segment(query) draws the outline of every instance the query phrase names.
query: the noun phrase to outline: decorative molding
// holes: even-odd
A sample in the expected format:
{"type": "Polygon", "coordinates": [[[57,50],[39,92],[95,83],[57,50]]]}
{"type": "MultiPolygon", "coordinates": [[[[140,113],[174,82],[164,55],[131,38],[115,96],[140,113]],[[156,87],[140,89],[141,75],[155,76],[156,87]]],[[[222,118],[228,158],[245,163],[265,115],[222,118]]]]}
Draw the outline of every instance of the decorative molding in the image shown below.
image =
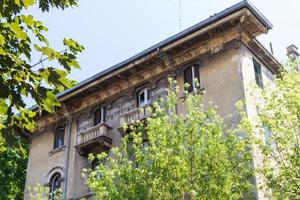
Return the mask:
{"type": "MultiPolygon", "coordinates": [[[[164,73],[170,73],[176,68],[193,60],[197,58],[201,55],[207,52],[218,52],[222,49],[223,45],[238,38],[240,30],[236,27],[235,27],[216,35],[212,38],[205,41],[201,43],[197,43],[183,52],[175,53],[172,57],[175,62],[169,63],[168,68],[163,61],[153,64],[148,67],[143,67],[143,69],[138,72],[135,69],[133,75],[127,77],[127,81],[123,79],[117,82],[112,84],[110,87],[90,95],[75,102],[71,103],[70,113],[73,114],[90,106],[98,103],[99,99],[106,100],[114,96],[118,96],[121,90],[124,91],[128,91],[125,93],[130,94],[130,90],[142,84],[146,80],[162,75],[164,73]]],[[[36,123],[41,124],[48,125],[62,119],[62,116],[55,114],[53,114],[46,117],[39,119],[36,123]],[[46,120],[46,124],[42,121],[46,120]]],[[[167,55],[163,54],[163,58],[167,55]]],[[[114,75],[118,74],[117,71],[114,75]]],[[[136,66],[133,63],[132,66],[136,66]]]]}
{"type": "Polygon", "coordinates": [[[57,166],[51,169],[46,176],[44,184],[48,184],[49,183],[51,178],[55,173],[59,173],[60,174],[62,179],[64,180],[65,175],[65,171],[66,171],[64,167],[65,166],[58,165],[60,166],[57,166]]]}

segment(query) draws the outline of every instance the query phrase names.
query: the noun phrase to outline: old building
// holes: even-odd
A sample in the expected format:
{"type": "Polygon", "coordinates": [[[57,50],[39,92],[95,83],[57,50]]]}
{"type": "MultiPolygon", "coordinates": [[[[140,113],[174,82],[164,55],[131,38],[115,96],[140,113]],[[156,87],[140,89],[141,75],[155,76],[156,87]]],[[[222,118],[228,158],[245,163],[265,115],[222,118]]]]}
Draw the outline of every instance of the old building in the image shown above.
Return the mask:
{"type": "MultiPolygon", "coordinates": [[[[252,5],[247,1],[243,1],[157,44],[134,56],[104,71],[99,73],[58,95],[58,98],[62,104],[61,109],[52,114],[44,114],[37,119],[38,128],[31,138],[31,144],[26,183],[26,187],[33,186],[38,183],[50,187],[50,189],[61,188],[67,199],[79,199],[90,194],[81,175],[81,169],[88,167],[92,167],[87,158],[87,154],[108,151],[112,147],[120,144],[122,136],[119,129],[122,122],[132,123],[137,119],[148,117],[147,111],[139,112],[139,108],[144,108],[156,99],[165,95],[168,84],[167,77],[172,77],[178,81],[181,96],[185,82],[190,83],[189,92],[195,90],[194,78],[198,78],[202,89],[205,90],[204,105],[211,101],[218,106],[218,110],[228,124],[235,123],[239,120],[236,113],[235,104],[238,100],[248,98],[247,86],[253,82],[262,87],[277,73],[280,65],[276,59],[256,40],[257,36],[267,33],[272,27],[269,21],[252,5]],[[226,118],[230,113],[233,118],[226,118]]],[[[246,111],[249,116],[254,116],[257,112],[254,104],[249,100],[246,105],[246,111]]],[[[263,199],[263,191],[259,191],[255,194],[257,199],[263,199]]],[[[177,113],[184,113],[184,107],[178,104],[177,113]]],[[[25,193],[25,199],[29,198],[28,189],[25,193]]],[[[260,181],[258,176],[256,184],[260,181]]]]}
{"type": "Polygon", "coordinates": [[[296,45],[292,44],[293,45],[290,45],[286,48],[287,52],[287,56],[293,61],[297,63],[298,63],[297,68],[297,69],[300,74],[300,65],[299,61],[300,61],[299,55],[300,55],[298,51],[298,47],[296,45]]]}

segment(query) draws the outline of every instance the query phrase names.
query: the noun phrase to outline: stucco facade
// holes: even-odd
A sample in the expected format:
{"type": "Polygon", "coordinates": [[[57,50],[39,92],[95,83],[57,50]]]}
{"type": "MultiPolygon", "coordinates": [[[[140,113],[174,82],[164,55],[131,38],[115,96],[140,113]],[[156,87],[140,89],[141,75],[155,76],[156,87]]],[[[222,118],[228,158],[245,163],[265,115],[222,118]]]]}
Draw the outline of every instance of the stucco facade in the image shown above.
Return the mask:
{"type": "MultiPolygon", "coordinates": [[[[26,187],[38,184],[49,186],[53,175],[59,173],[61,177],[61,188],[67,199],[79,199],[90,194],[81,175],[82,168],[91,167],[87,157],[87,153],[96,153],[102,151],[108,151],[113,146],[118,146],[122,139],[121,122],[126,121],[130,123],[137,119],[147,117],[147,113],[138,114],[140,94],[151,102],[166,95],[166,89],[168,85],[168,76],[177,80],[180,90],[178,98],[182,95],[185,81],[184,72],[194,65],[200,72],[196,74],[205,93],[202,104],[207,105],[212,101],[228,126],[235,124],[240,120],[236,112],[235,103],[239,100],[248,99],[247,85],[255,82],[255,74],[253,64],[253,59],[260,63],[263,83],[270,81],[277,72],[279,65],[272,55],[262,47],[255,37],[268,31],[269,27],[264,24],[246,2],[238,7],[234,7],[220,13],[220,17],[203,26],[194,29],[194,31],[168,43],[163,47],[139,57],[117,69],[91,81],[86,84],[58,97],[63,106],[54,114],[44,114],[37,119],[38,126],[36,132],[32,134],[27,173],[26,187]],[[63,124],[64,132],[63,145],[55,149],[53,144],[56,128],[63,124]],[[101,123],[94,124],[96,120],[95,114],[97,110],[101,113],[101,123]],[[147,89],[146,94],[140,92],[147,89]]],[[[247,115],[256,115],[256,110],[249,97],[246,106],[247,115]]],[[[184,114],[185,110],[180,103],[177,107],[178,114],[184,114]]],[[[258,191],[254,198],[263,199],[263,195],[258,191]]],[[[29,199],[28,189],[26,190],[24,199],[29,199]]]]}

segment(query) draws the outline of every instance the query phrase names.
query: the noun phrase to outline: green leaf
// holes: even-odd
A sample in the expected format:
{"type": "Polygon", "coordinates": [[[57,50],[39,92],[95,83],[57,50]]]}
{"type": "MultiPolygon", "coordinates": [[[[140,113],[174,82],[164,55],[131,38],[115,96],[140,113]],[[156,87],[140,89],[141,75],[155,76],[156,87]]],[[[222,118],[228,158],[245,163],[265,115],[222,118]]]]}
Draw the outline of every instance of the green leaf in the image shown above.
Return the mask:
{"type": "Polygon", "coordinates": [[[14,0],[17,5],[20,6],[21,6],[20,0],[14,0]]]}
{"type": "Polygon", "coordinates": [[[84,47],[75,41],[74,40],[65,38],[63,42],[64,44],[65,45],[69,47],[72,52],[76,54],[76,53],[81,52],[84,50],[84,47]]]}
{"type": "Polygon", "coordinates": [[[75,60],[70,60],[72,61],[67,62],[68,65],[73,67],[77,69],[81,69],[79,63],[75,60]]]}
{"type": "Polygon", "coordinates": [[[60,103],[57,101],[56,96],[49,91],[47,93],[47,98],[45,100],[43,106],[44,104],[44,109],[49,112],[50,112],[50,113],[54,111],[54,107],[56,106],[60,106],[60,103]]]}
{"type": "Polygon", "coordinates": [[[5,115],[7,111],[8,107],[8,106],[3,99],[0,99],[0,115],[5,115]]]}
{"type": "Polygon", "coordinates": [[[0,46],[3,46],[5,43],[5,37],[4,36],[0,34],[0,46]]]}
{"type": "Polygon", "coordinates": [[[27,26],[31,27],[34,26],[35,22],[32,15],[24,16],[26,15],[21,15],[21,18],[24,23],[28,25],[27,26]]]}
{"type": "Polygon", "coordinates": [[[10,23],[10,27],[13,32],[14,32],[16,37],[21,40],[26,40],[27,38],[27,34],[24,32],[22,30],[20,26],[18,21],[13,21],[15,22],[10,23]]]}
{"type": "Polygon", "coordinates": [[[32,6],[35,2],[35,0],[20,0],[22,1],[25,8],[29,8],[27,7],[32,6]]]}
{"type": "Polygon", "coordinates": [[[3,48],[0,47],[0,55],[4,55],[2,56],[6,55],[6,53],[3,49],[3,48]]]}

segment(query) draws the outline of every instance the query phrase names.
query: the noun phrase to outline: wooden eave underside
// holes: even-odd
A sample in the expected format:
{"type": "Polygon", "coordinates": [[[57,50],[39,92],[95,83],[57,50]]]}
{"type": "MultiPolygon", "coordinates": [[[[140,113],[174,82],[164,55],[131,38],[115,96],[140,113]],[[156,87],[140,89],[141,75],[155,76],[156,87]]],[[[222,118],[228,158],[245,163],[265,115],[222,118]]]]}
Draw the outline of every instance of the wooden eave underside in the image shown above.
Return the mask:
{"type": "MultiPolygon", "coordinates": [[[[217,53],[225,44],[235,40],[242,41],[247,44],[253,46],[253,39],[258,35],[267,32],[267,29],[253,16],[249,10],[245,9],[241,10],[187,36],[169,45],[133,62],[110,74],[93,82],[90,84],[64,97],[60,100],[66,107],[70,114],[75,113],[87,107],[116,96],[122,91],[132,91],[137,86],[148,80],[170,72],[176,68],[206,53],[217,53]],[[243,34],[247,36],[243,38],[243,34]]],[[[58,112],[42,117],[38,120],[38,130],[51,124],[65,117],[66,110],[59,110],[58,112]]],[[[267,53],[263,59],[268,59],[267,53]]]]}

